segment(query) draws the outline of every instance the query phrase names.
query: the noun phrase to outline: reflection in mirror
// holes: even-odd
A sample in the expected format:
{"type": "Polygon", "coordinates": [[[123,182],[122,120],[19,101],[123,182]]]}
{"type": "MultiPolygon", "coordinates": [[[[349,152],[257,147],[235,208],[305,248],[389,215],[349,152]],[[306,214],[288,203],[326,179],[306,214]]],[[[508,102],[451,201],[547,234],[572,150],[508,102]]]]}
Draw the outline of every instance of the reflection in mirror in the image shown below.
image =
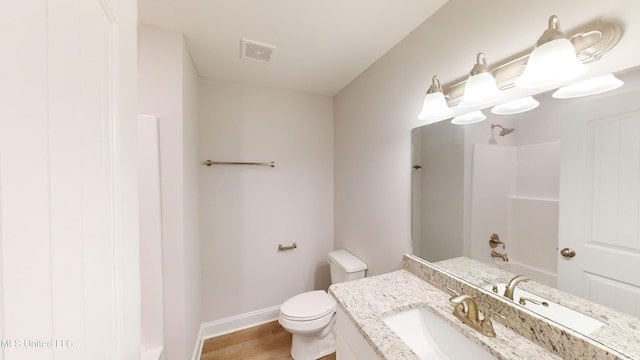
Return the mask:
{"type": "Polygon", "coordinates": [[[464,198],[463,190],[464,180],[464,127],[452,125],[446,121],[442,121],[414,130],[412,134],[414,170],[412,174],[413,222],[413,254],[431,262],[463,255],[463,225],[464,213],[462,205],[464,198]],[[420,170],[414,167],[421,166],[420,170]]]}
{"type": "MultiPolygon", "coordinates": [[[[413,254],[430,262],[437,262],[463,256],[511,274],[528,274],[533,284],[560,289],[640,318],[640,284],[633,284],[640,270],[640,236],[638,232],[640,167],[640,129],[640,69],[632,69],[615,74],[626,84],[612,92],[574,99],[553,99],[550,92],[534,96],[541,106],[531,111],[513,115],[496,115],[485,111],[489,119],[473,125],[457,126],[445,121],[417,128],[412,132],[413,148],[412,201],[413,219],[412,240],[413,254]],[[609,120],[606,110],[616,113],[625,107],[629,118],[609,120]],[[588,148],[587,143],[594,144],[588,151],[590,157],[580,153],[569,154],[567,148],[588,148]],[[631,255],[618,261],[605,251],[614,249],[631,255]],[[575,246],[576,258],[563,257],[559,250],[575,246]],[[575,237],[592,238],[589,246],[571,243],[575,237]],[[594,275],[618,266],[623,275],[619,278],[610,273],[594,275]],[[594,269],[568,269],[577,264],[596,264],[594,269]],[[494,233],[503,244],[492,248],[490,241],[494,233]],[[610,236],[594,237],[611,228],[610,236]],[[581,171],[575,164],[588,164],[581,171]],[[601,118],[587,120],[592,114],[601,118]],[[589,223],[579,224],[583,219],[589,219],[589,223]],[[576,195],[573,187],[583,192],[576,195]]],[[[481,279],[474,279],[478,286],[487,285],[481,279]]]]}
{"type": "MultiPolygon", "coordinates": [[[[640,338],[640,319],[611,309],[580,297],[574,296],[531,280],[520,282],[514,289],[512,306],[521,310],[530,311],[581,334],[625,356],[620,358],[640,359],[640,343],[636,340],[640,338]]],[[[516,276],[493,266],[464,257],[459,257],[432,264],[440,269],[482,289],[488,294],[505,299],[504,293],[506,285],[516,276]],[[491,289],[496,286],[495,292],[491,289]]]]}

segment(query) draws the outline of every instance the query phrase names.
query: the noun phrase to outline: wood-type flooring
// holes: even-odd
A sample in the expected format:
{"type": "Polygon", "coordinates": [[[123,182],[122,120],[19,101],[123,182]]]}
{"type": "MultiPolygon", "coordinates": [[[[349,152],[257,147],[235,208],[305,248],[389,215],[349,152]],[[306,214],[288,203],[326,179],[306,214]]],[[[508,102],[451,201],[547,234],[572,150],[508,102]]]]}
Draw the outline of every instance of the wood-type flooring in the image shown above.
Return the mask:
{"type": "MultiPolygon", "coordinates": [[[[201,355],[201,360],[288,360],[292,359],[290,355],[292,335],[282,328],[282,327],[276,320],[262,325],[242,330],[232,333],[205,340],[201,355]]],[[[322,360],[335,360],[337,356],[333,353],[320,359],[322,360]]]]}

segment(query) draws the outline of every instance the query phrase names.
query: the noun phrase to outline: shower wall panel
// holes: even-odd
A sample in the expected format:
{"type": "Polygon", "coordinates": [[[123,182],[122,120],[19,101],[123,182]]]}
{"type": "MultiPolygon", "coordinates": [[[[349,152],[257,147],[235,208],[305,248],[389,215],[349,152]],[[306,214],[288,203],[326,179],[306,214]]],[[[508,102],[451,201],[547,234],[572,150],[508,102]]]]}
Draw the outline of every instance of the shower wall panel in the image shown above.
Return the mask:
{"type": "Polygon", "coordinates": [[[507,146],[480,144],[474,144],[472,161],[470,231],[471,235],[470,257],[483,262],[501,261],[490,257],[491,249],[486,241],[491,234],[498,233],[506,248],[496,248],[500,253],[507,253],[510,261],[538,268],[553,275],[557,272],[556,253],[558,238],[558,218],[559,142],[544,143],[520,146],[507,146]]]}

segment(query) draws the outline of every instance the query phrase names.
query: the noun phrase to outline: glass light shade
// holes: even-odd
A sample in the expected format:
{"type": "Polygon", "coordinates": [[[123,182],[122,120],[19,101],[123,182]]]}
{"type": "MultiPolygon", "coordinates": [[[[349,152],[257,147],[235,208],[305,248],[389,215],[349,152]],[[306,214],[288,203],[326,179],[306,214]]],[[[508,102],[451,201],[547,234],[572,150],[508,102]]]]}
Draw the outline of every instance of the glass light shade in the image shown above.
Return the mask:
{"type": "Polygon", "coordinates": [[[471,112],[466,114],[455,117],[452,119],[451,123],[457,125],[465,125],[477,123],[487,119],[486,115],[483,114],[482,111],[478,110],[478,111],[471,112]]]}
{"type": "Polygon", "coordinates": [[[492,114],[503,115],[508,115],[522,113],[532,110],[538,107],[541,104],[531,96],[527,96],[495,106],[491,110],[492,114]]]}
{"type": "Polygon", "coordinates": [[[464,94],[458,106],[462,108],[479,107],[496,101],[503,97],[504,93],[498,89],[495,78],[488,72],[483,72],[469,77],[465,86],[464,94]]]}
{"type": "Polygon", "coordinates": [[[451,114],[452,110],[448,106],[445,98],[443,92],[436,92],[434,93],[430,93],[426,95],[421,113],[418,115],[418,119],[427,121],[434,120],[440,120],[445,117],[451,114]]]}
{"type": "Polygon", "coordinates": [[[566,38],[562,38],[547,42],[534,49],[528,60],[527,64],[523,73],[515,82],[515,86],[521,88],[534,88],[550,86],[561,84],[576,78],[584,74],[588,70],[587,66],[580,62],[577,58],[575,49],[572,43],[566,38]]]}
{"type": "Polygon", "coordinates": [[[586,80],[560,88],[552,94],[552,98],[563,99],[580,97],[598,94],[616,89],[622,86],[624,82],[616,77],[612,74],[605,75],[586,80]]]}

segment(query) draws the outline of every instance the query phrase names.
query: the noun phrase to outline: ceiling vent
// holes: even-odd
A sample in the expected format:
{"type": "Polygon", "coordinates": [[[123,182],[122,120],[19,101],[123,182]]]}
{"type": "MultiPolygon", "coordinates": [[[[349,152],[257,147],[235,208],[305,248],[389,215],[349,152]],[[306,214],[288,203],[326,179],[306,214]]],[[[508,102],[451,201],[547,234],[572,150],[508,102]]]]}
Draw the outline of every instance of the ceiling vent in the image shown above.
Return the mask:
{"type": "Polygon", "coordinates": [[[241,42],[242,47],[242,51],[241,58],[248,59],[265,63],[269,63],[272,55],[274,51],[278,47],[273,46],[246,39],[242,39],[241,42]]]}

